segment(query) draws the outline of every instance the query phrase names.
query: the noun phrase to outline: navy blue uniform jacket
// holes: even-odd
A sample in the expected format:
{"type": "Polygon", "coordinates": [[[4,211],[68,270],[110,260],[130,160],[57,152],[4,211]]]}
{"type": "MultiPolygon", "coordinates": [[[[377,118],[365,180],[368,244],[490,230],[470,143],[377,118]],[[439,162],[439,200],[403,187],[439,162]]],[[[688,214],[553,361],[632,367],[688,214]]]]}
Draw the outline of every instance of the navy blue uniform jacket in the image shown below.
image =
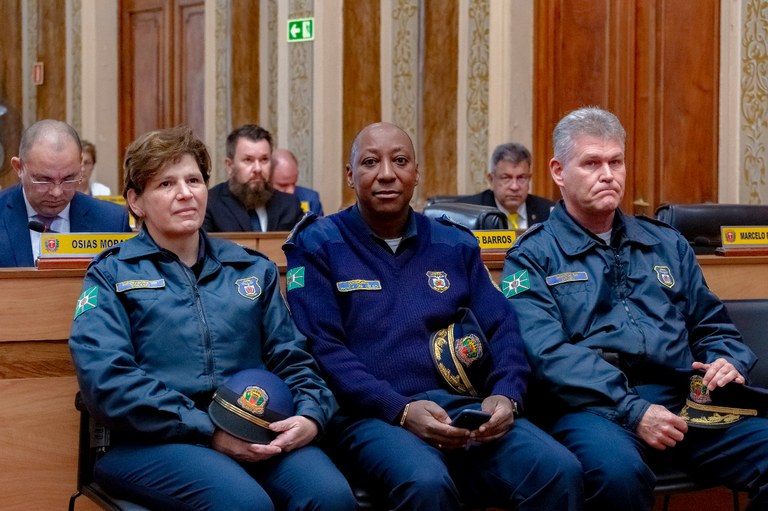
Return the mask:
{"type": "Polygon", "coordinates": [[[709,289],[689,243],[674,229],[653,219],[629,217],[618,211],[610,246],[581,227],[567,212],[561,201],[554,209],[548,221],[528,230],[508,252],[503,271],[501,288],[518,313],[522,335],[535,377],[548,392],[547,407],[558,414],[574,411],[588,411],[607,417],[632,432],[651,403],[636,392],[639,384],[656,384],[679,392],[680,404],[688,391],[688,379],[693,361],[710,363],[721,357],[730,361],[744,377],[756,361],[755,355],[743,344],[722,303],[709,289]],[[618,354],[619,365],[609,363],[606,353],[618,354]]]}
{"type": "Polygon", "coordinates": [[[296,328],[280,292],[278,268],[262,254],[227,241],[203,236],[205,256],[198,277],[172,253],[161,249],[143,229],[137,236],[105,251],[94,259],[85,276],[82,294],[77,304],[69,344],[83,398],[90,412],[122,436],[139,435],[141,439],[208,444],[215,429],[206,411],[214,390],[235,373],[246,368],[267,369],[281,377],[293,391],[296,414],[313,419],[321,430],[336,408],[336,402],[319,375],[316,364],[307,350],[307,340],[296,328]]]}

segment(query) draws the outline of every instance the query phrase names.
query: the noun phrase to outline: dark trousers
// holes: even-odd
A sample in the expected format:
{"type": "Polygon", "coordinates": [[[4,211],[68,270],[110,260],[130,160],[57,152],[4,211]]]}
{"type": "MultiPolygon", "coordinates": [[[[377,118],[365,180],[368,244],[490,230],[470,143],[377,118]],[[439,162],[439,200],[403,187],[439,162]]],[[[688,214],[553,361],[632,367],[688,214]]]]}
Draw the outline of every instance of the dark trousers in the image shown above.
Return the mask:
{"type": "Polygon", "coordinates": [[[689,428],[684,440],[671,449],[657,451],[647,446],[637,435],[602,417],[590,412],[579,412],[565,415],[554,424],[551,433],[578,457],[584,469],[584,483],[588,509],[598,510],[645,511],[653,508],[655,477],[646,460],[656,458],[677,464],[699,477],[732,487],[748,490],[751,499],[749,510],[768,510],[768,418],[748,418],[725,429],[711,429],[689,428]]]}
{"type": "MultiPolygon", "coordinates": [[[[366,485],[374,495],[386,499],[392,510],[447,511],[461,509],[460,501],[476,506],[488,506],[524,510],[579,510],[583,508],[582,471],[576,458],[546,433],[525,419],[517,419],[511,430],[502,438],[490,443],[471,446],[465,450],[443,451],[433,447],[405,429],[378,419],[339,417],[329,426],[328,441],[330,450],[352,478],[366,485]]],[[[457,411],[445,402],[440,404],[453,417],[457,411]]],[[[479,399],[474,407],[479,409],[479,399]]],[[[464,403],[466,398],[457,398],[464,403]]]]}
{"type": "Polygon", "coordinates": [[[356,509],[356,501],[346,480],[327,456],[318,447],[308,446],[258,463],[242,464],[210,448],[187,444],[126,444],[115,446],[95,464],[95,480],[111,493],[153,509],[184,510],[257,510],[261,511],[282,510],[325,510],[329,511],[352,510],[356,509]]]}

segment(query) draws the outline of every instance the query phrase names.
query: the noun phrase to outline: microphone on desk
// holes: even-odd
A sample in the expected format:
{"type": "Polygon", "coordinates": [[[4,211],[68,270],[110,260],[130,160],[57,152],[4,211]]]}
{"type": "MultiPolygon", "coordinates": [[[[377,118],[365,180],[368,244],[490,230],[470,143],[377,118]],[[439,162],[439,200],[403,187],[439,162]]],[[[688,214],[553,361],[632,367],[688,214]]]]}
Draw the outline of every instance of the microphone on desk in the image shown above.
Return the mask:
{"type": "Polygon", "coordinates": [[[696,236],[691,243],[691,245],[698,246],[708,246],[712,245],[717,246],[717,244],[713,244],[711,243],[709,238],[702,236],[696,236]]]}
{"type": "Polygon", "coordinates": [[[58,232],[50,229],[47,229],[44,223],[38,220],[30,220],[28,223],[28,228],[33,231],[41,233],[56,233],[58,232]]]}

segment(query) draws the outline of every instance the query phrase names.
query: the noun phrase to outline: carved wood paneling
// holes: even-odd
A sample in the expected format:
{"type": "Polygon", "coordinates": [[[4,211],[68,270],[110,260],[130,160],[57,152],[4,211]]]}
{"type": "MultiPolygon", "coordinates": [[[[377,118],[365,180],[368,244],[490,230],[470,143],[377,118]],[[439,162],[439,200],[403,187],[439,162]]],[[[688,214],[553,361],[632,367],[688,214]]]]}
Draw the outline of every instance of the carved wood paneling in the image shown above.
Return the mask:
{"type": "Polygon", "coordinates": [[[172,125],[185,124],[190,126],[199,138],[203,139],[205,134],[204,116],[205,38],[200,35],[205,33],[205,9],[204,0],[177,0],[175,16],[174,15],[173,80],[174,111],[172,125]]]}
{"type": "MultiPolygon", "coordinates": [[[[359,130],[369,123],[381,121],[381,76],[380,53],[380,11],[379,0],[361,0],[352,2],[344,2],[343,9],[344,25],[343,48],[343,116],[342,155],[346,164],[352,141],[359,130]],[[365,39],[362,43],[361,37],[365,39]]],[[[354,192],[345,186],[342,199],[344,205],[354,203],[354,192]]]]}
{"type": "Polygon", "coordinates": [[[658,202],[717,202],[718,148],[719,47],[719,4],[717,0],[695,1],[663,0],[657,12],[658,18],[655,35],[658,50],[656,62],[658,117],[655,122],[658,132],[659,165],[653,169],[658,178],[658,187],[653,191],[658,202]]]}
{"type": "Polygon", "coordinates": [[[151,130],[171,127],[182,123],[190,125],[199,137],[204,137],[204,62],[205,0],[122,0],[120,4],[120,56],[121,60],[120,77],[120,154],[124,154],[126,146],[139,135],[151,130]]]}
{"type": "MultiPolygon", "coordinates": [[[[10,164],[10,158],[17,154],[22,124],[22,88],[22,44],[0,44],[0,106],[5,108],[5,112],[0,118],[0,143],[3,147],[4,157],[0,159],[0,187],[6,188],[18,180],[10,164]]],[[[20,0],[5,0],[0,3],[0,19],[5,20],[3,35],[4,41],[22,41],[22,17],[20,0]]]]}
{"type": "MultiPolygon", "coordinates": [[[[628,212],[652,214],[659,203],[666,202],[700,202],[717,200],[717,151],[719,51],[719,0],[683,1],[659,0],[654,2],[614,0],[544,0],[535,4],[534,139],[534,161],[542,167],[552,156],[551,133],[558,120],[570,110],[587,105],[599,106],[615,112],[627,130],[627,165],[629,173],[623,207],[628,212]]],[[[535,181],[535,193],[555,198],[560,196],[550,179],[535,181]]]]}
{"type": "Polygon", "coordinates": [[[67,121],[66,100],[67,81],[66,76],[66,24],[62,22],[66,17],[66,2],[57,2],[38,0],[38,24],[36,61],[44,63],[44,84],[37,86],[36,120],[48,118],[67,121]]]}
{"type": "MultiPolygon", "coordinates": [[[[170,73],[173,69],[170,58],[171,53],[172,29],[171,20],[172,14],[170,0],[121,0],[120,81],[120,155],[124,154],[126,146],[140,134],[150,130],[170,126],[172,117],[172,103],[170,73]]],[[[121,168],[119,181],[123,180],[121,168]]]]}
{"type": "Polygon", "coordinates": [[[420,185],[418,191],[420,200],[416,207],[431,195],[456,193],[456,172],[465,172],[463,168],[457,169],[457,146],[456,142],[457,122],[458,46],[458,0],[425,0],[423,11],[423,49],[421,100],[423,107],[419,137],[420,143],[420,185]]]}
{"type": "Polygon", "coordinates": [[[259,38],[260,16],[259,7],[260,3],[252,0],[232,0],[231,9],[231,107],[232,128],[248,123],[260,123],[259,101],[260,93],[259,68],[259,38]]]}

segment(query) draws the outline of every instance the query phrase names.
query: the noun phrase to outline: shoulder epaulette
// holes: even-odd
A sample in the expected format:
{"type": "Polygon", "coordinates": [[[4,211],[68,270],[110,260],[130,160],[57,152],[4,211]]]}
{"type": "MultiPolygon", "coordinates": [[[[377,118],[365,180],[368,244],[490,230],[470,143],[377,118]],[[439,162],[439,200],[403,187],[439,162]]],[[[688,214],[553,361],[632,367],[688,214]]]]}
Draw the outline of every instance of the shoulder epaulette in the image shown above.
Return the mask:
{"type": "Polygon", "coordinates": [[[290,232],[285,242],[286,243],[293,243],[295,236],[309,225],[318,219],[317,214],[311,211],[307,211],[304,215],[297,223],[290,232]]]}
{"type": "Polygon", "coordinates": [[[243,246],[242,248],[250,255],[258,256],[265,259],[270,259],[267,255],[263,253],[258,250],[248,247],[243,246]]]}
{"type": "Polygon", "coordinates": [[[206,239],[213,250],[222,261],[241,261],[242,254],[240,254],[239,250],[243,250],[246,254],[266,259],[270,259],[267,255],[256,249],[245,246],[226,239],[211,237],[210,236],[206,239]]]}
{"type": "Polygon", "coordinates": [[[641,221],[645,221],[653,224],[659,226],[669,228],[675,230],[672,226],[662,221],[655,218],[644,215],[635,215],[634,218],[641,221]]]}
{"type": "Polygon", "coordinates": [[[120,249],[120,245],[116,244],[104,250],[98,254],[92,259],[91,264],[93,264],[109,257],[118,253],[120,249]]]}
{"type": "Polygon", "coordinates": [[[516,239],[515,244],[516,245],[520,244],[525,238],[538,231],[542,229],[544,225],[543,223],[536,223],[525,230],[522,234],[518,235],[516,239]]]}

